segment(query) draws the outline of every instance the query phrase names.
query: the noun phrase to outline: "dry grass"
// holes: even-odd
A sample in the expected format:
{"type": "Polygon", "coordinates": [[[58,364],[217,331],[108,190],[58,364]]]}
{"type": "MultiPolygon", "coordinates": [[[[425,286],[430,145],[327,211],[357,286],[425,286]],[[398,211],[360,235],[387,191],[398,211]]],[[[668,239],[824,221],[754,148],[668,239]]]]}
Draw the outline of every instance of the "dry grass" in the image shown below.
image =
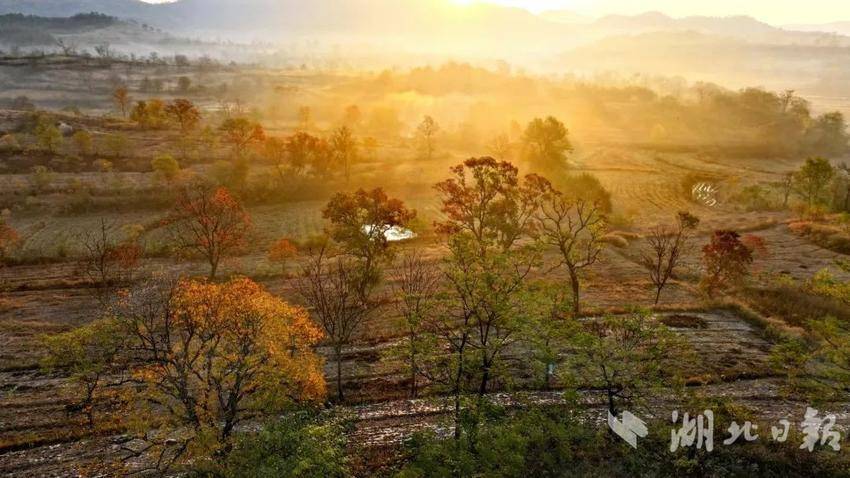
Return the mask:
{"type": "Polygon", "coordinates": [[[812,221],[797,221],[788,224],[788,228],[797,235],[805,237],[819,246],[829,250],[843,254],[850,254],[850,235],[845,229],[829,224],[825,224],[812,221]]]}

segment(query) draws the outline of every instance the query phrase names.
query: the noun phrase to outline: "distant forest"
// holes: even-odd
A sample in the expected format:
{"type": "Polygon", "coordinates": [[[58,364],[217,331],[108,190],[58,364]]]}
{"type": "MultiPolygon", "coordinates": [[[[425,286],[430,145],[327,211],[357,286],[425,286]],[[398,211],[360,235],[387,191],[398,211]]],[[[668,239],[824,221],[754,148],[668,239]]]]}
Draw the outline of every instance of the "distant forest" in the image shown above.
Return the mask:
{"type": "Polygon", "coordinates": [[[0,43],[21,46],[38,46],[55,44],[56,40],[53,34],[67,34],[109,27],[119,22],[118,18],[98,13],[93,13],[80,14],[69,17],[46,17],[18,14],[0,15],[0,43]]]}

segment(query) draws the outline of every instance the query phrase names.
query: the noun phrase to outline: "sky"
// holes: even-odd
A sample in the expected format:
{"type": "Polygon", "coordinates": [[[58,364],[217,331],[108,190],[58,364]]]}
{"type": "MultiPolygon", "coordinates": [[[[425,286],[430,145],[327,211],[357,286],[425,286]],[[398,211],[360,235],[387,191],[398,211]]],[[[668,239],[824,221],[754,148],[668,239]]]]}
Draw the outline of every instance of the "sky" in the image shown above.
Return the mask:
{"type": "MultiPolygon", "coordinates": [[[[553,9],[568,9],[585,15],[596,16],[611,14],[637,14],[649,11],[659,11],[675,17],[694,15],[721,16],[738,15],[748,15],[773,24],[825,23],[837,21],[850,21],[850,0],[809,0],[802,2],[798,0],[628,0],[487,0],[492,3],[522,7],[535,12],[553,9]]],[[[468,3],[475,0],[455,0],[459,3],[468,3]]]]}

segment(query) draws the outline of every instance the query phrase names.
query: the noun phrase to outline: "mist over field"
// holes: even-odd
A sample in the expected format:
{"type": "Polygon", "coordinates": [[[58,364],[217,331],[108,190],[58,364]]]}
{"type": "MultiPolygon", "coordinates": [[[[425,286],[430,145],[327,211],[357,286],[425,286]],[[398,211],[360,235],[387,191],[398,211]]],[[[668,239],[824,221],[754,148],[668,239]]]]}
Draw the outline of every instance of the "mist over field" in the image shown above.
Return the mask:
{"type": "Polygon", "coordinates": [[[822,0],[802,4],[713,2],[540,0],[176,0],[0,0],[0,476],[301,477],[846,476],[850,468],[847,441],[850,374],[850,8],[822,0]]]}

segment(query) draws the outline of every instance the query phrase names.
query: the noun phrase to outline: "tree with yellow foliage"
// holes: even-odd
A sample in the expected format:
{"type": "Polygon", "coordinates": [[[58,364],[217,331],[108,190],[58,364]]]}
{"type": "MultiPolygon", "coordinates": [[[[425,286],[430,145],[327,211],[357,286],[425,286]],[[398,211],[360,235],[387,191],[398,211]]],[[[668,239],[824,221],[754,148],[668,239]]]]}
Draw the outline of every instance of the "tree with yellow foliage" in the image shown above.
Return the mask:
{"type": "MultiPolygon", "coordinates": [[[[321,360],[312,350],[322,337],[322,331],[312,322],[304,309],[290,305],[269,293],[250,279],[240,278],[221,284],[192,280],[157,279],[121,294],[109,314],[114,336],[120,336],[122,347],[108,366],[86,366],[86,370],[123,369],[134,386],[126,390],[127,428],[136,432],[145,445],[125,450],[132,455],[146,455],[159,471],[170,468],[184,458],[217,454],[231,449],[235,428],[247,418],[281,411],[290,406],[321,401],[326,391],[321,360]]],[[[78,331],[67,332],[67,339],[90,336],[78,331]]],[[[69,349],[55,346],[59,339],[53,339],[51,352],[69,349]]],[[[89,350],[86,357],[102,356],[89,350]]]]}

